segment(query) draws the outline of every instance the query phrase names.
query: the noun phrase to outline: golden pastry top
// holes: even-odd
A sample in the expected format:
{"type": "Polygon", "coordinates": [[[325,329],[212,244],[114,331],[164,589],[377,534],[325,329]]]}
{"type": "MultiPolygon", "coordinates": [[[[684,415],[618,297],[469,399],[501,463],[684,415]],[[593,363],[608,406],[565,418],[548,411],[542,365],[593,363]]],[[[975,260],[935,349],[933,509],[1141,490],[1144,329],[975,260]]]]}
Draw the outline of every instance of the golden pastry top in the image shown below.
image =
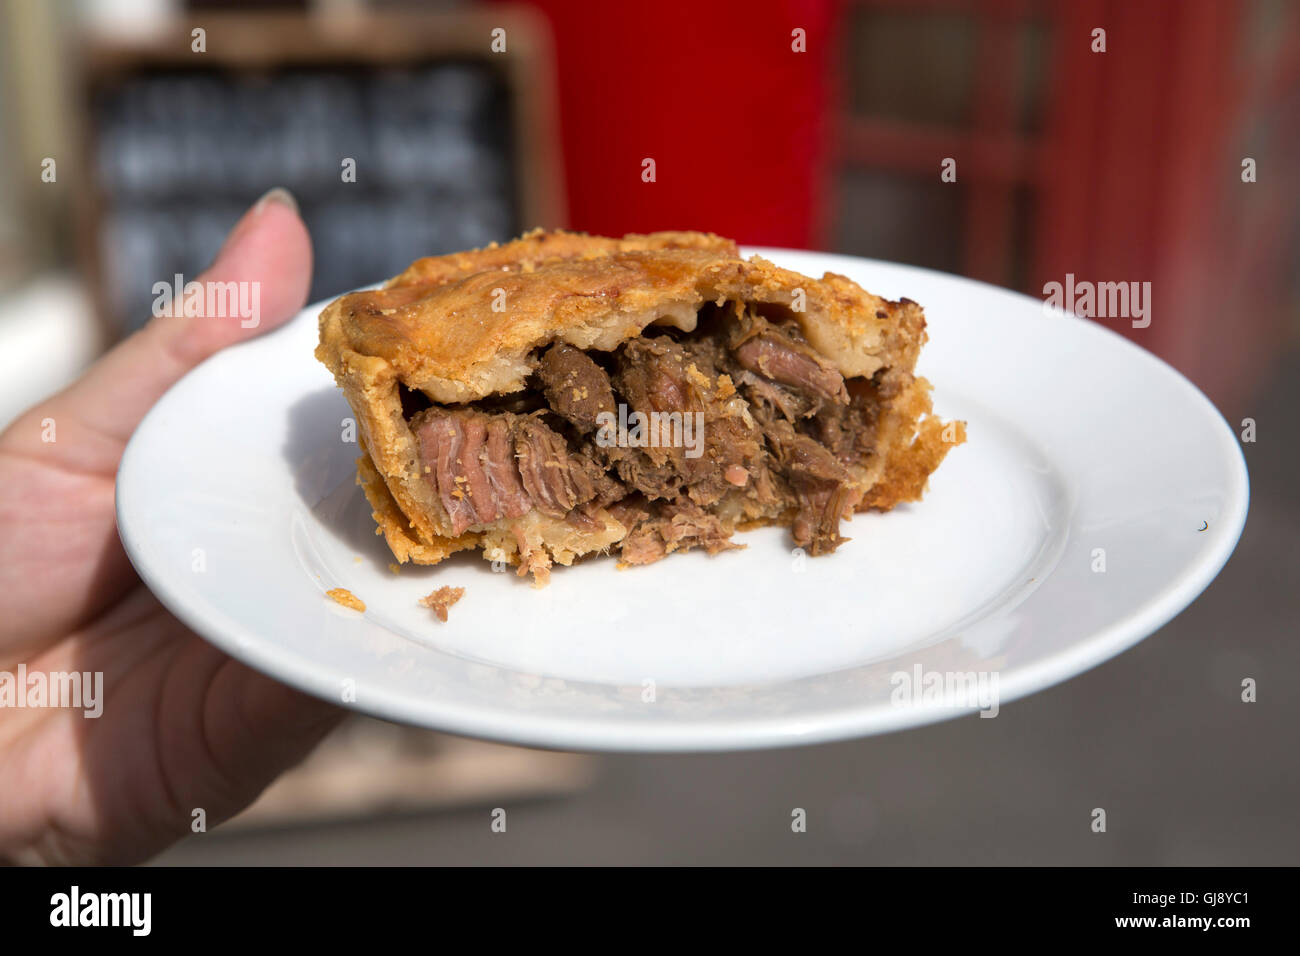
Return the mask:
{"type": "Polygon", "coordinates": [[[707,302],[739,301],[790,307],[809,343],[848,377],[870,375],[882,367],[912,368],[925,337],[922,309],[908,300],[892,302],[871,295],[849,279],[829,272],[817,280],[780,268],[757,256],[744,260],[731,240],[698,232],[663,232],[617,239],[538,230],[512,242],[474,251],[420,259],[379,289],[348,294],[331,303],[321,315],[318,355],[340,381],[362,364],[370,377],[381,371],[443,403],[463,402],[521,389],[536,365],[536,351],[556,340],[584,349],[613,350],[652,323],[693,330],[698,309],[707,302]]]}

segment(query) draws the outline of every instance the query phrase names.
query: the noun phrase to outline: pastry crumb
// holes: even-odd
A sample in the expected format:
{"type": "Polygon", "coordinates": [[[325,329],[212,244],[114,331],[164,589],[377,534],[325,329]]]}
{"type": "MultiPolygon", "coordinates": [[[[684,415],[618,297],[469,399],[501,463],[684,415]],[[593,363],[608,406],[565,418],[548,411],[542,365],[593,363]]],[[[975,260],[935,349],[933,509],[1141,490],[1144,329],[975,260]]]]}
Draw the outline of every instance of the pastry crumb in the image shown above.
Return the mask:
{"type": "Polygon", "coordinates": [[[401,569],[399,564],[391,562],[388,565],[388,570],[395,575],[399,574],[401,569]]]}
{"type": "Polygon", "coordinates": [[[419,603],[433,610],[440,621],[444,622],[448,621],[448,609],[463,597],[466,588],[445,586],[438,589],[425,597],[420,599],[419,603]]]}
{"type": "Polygon", "coordinates": [[[362,612],[366,611],[366,605],[346,588],[333,588],[326,592],[327,596],[340,605],[362,612]]]}

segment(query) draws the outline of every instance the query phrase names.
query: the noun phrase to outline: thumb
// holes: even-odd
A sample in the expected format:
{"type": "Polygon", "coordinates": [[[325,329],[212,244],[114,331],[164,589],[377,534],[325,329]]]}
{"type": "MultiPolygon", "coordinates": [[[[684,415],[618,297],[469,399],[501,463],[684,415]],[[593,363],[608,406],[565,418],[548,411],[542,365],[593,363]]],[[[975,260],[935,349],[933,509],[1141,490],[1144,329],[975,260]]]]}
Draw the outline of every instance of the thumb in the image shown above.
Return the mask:
{"type": "Polygon", "coordinates": [[[211,266],[197,280],[199,290],[216,290],[219,295],[188,294],[97,361],[87,373],[54,401],[69,408],[70,416],[99,434],[125,442],[149,408],[185,373],[220,349],[282,324],[299,311],[306,301],[312,270],[311,241],[291,193],[278,187],[265,194],[237,223],[211,266]],[[214,301],[220,314],[207,314],[214,301]]]}

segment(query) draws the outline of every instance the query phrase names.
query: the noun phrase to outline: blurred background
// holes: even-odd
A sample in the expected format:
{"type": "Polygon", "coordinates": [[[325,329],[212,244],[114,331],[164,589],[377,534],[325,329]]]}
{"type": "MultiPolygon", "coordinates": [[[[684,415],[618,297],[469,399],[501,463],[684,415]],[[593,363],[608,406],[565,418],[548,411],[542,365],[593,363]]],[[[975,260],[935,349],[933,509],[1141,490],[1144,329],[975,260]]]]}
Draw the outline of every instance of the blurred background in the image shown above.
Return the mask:
{"type": "Polygon", "coordinates": [[[750,244],[824,249],[922,265],[1042,296],[1047,281],[1152,282],[1152,325],[1099,319],[1188,374],[1234,425],[1253,417],[1259,439],[1244,446],[1254,495],[1247,531],[1229,567],[1192,608],[1134,651],[1060,687],[1005,707],[997,721],[965,720],[864,741],[790,751],[699,757],[597,757],[503,748],[355,718],[237,821],[165,853],[168,863],[686,863],[1295,863],[1300,857],[1299,697],[1282,683],[1300,673],[1295,545],[1300,533],[1296,408],[1300,395],[1300,4],[1284,0],[858,0],[425,2],[386,0],[0,0],[0,424],[65,382],[148,316],[154,281],[200,272],[244,209],[272,185],[296,194],[316,247],[315,301],[398,272],[413,258],[501,241],[537,225],[608,233],[704,228],[750,244]],[[512,806],[509,839],[490,834],[488,810],[512,806]],[[1106,805],[1111,833],[1090,834],[1087,813],[1106,805]],[[1259,703],[1239,703],[1241,677],[1260,679],[1259,703]],[[790,807],[809,809],[809,833],[790,834],[790,807]],[[655,182],[642,181],[644,159],[655,159],[655,182]]]}

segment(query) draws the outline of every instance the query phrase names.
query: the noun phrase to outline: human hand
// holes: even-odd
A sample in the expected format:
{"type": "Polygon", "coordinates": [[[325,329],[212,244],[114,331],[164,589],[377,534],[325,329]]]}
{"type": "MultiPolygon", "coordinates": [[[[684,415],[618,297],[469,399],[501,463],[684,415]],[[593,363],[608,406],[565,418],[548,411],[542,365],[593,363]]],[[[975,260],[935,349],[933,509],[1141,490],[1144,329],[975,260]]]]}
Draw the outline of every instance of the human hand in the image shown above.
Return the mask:
{"type": "Polygon", "coordinates": [[[201,808],[210,827],[243,809],[282,771],[302,759],[342,716],[342,710],[288,688],[232,659],[188,630],[160,604],[138,579],[119,541],[114,514],[115,474],[126,442],[145,413],[176,380],[215,351],[287,321],[305,304],[312,268],[311,241],[289,194],[273,190],[246,213],[201,281],[260,282],[260,324],[244,329],[238,318],[160,316],[106,354],[71,386],[22,415],[0,437],[0,681],[24,662],[28,673],[103,672],[102,715],[92,719],[76,708],[0,706],[0,856],[18,862],[125,864],[145,859],[190,832],[194,811],[201,808]],[[46,420],[54,422],[55,441],[42,440],[46,420]]]}

